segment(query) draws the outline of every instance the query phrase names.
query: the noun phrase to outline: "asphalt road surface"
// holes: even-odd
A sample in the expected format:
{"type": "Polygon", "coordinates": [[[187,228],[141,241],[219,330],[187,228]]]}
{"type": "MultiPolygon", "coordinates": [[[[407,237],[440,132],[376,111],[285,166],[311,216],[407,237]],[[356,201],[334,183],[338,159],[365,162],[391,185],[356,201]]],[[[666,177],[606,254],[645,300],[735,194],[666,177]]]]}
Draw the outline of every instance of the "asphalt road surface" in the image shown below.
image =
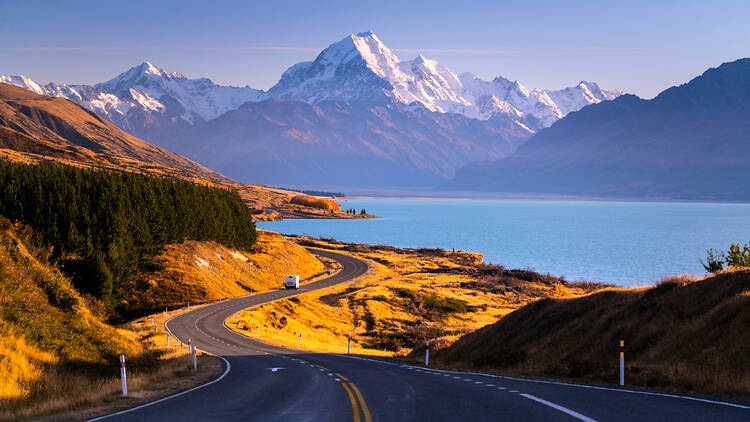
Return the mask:
{"type": "Polygon", "coordinates": [[[750,405],[703,398],[655,393],[635,390],[534,380],[476,373],[439,371],[380,359],[367,359],[344,355],[315,353],[279,347],[230,331],[223,321],[242,309],[352,280],[368,271],[366,263],[350,256],[312,249],[313,253],[334,259],[341,263],[342,270],[331,277],[301,286],[300,290],[277,290],[221,302],[178,315],[167,322],[168,329],[185,343],[190,338],[198,348],[223,357],[225,372],[219,379],[208,384],[140,407],[95,419],[110,421],[350,421],[358,422],[383,421],[743,421],[750,421],[750,405]]]}

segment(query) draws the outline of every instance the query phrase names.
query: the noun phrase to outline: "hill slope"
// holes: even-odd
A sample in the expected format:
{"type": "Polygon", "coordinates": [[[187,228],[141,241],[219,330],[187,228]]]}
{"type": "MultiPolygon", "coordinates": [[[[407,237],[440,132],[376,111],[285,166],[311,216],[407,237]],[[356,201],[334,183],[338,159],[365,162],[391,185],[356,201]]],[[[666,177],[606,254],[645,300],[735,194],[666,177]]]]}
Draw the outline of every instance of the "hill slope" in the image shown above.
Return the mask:
{"type": "Polygon", "coordinates": [[[83,164],[123,169],[161,171],[165,174],[199,177],[220,181],[227,181],[225,177],[183,157],[130,135],[108,121],[68,100],[40,95],[12,85],[0,83],[0,148],[31,156],[38,155],[73,161],[83,164]]]}
{"type": "Polygon", "coordinates": [[[678,279],[664,282],[654,288],[604,291],[580,298],[566,299],[545,299],[532,303],[473,333],[466,335],[451,346],[437,353],[435,360],[443,365],[518,373],[537,376],[573,378],[615,383],[618,379],[618,352],[620,339],[625,340],[626,360],[626,382],[631,385],[665,388],[700,393],[729,394],[748,397],[750,393],[750,348],[746,340],[750,324],[750,269],[720,274],[700,281],[678,279]]]}
{"type": "Polygon", "coordinates": [[[540,132],[522,146],[510,157],[496,161],[471,164],[460,170],[446,188],[493,191],[631,197],[750,200],[750,188],[744,180],[750,157],[750,59],[742,59],[708,70],[688,83],[664,91],[652,100],[643,100],[631,95],[622,96],[614,100],[586,107],[540,132]]]}
{"type": "Polygon", "coordinates": [[[53,393],[49,388],[67,378],[72,385],[76,381],[72,373],[92,373],[107,367],[122,353],[132,356],[142,352],[141,346],[127,334],[103,323],[90,311],[84,299],[72,286],[70,281],[44,261],[40,254],[29,247],[30,233],[10,224],[6,219],[0,217],[0,334],[4,340],[0,344],[0,374],[0,408],[4,408],[15,400],[53,393]]]}

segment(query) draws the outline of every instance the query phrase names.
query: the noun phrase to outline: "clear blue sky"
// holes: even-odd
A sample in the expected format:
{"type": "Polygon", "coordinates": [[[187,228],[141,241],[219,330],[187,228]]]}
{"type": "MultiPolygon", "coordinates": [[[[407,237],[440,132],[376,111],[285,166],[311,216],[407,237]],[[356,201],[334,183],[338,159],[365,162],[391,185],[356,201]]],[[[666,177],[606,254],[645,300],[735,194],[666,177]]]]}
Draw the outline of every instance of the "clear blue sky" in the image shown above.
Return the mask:
{"type": "Polygon", "coordinates": [[[585,79],[650,98],[666,87],[686,81],[710,67],[750,55],[750,2],[746,1],[428,1],[346,1],[342,2],[286,1],[235,2],[216,0],[207,2],[177,1],[19,1],[0,0],[0,74],[25,74],[40,82],[96,83],[108,79],[146,59],[169,71],[178,71],[189,77],[207,76],[218,83],[268,89],[288,66],[303,60],[312,60],[321,49],[349,34],[371,29],[404,60],[421,53],[450,67],[456,73],[471,71],[486,79],[501,75],[536,88],[561,88],[585,79]]]}

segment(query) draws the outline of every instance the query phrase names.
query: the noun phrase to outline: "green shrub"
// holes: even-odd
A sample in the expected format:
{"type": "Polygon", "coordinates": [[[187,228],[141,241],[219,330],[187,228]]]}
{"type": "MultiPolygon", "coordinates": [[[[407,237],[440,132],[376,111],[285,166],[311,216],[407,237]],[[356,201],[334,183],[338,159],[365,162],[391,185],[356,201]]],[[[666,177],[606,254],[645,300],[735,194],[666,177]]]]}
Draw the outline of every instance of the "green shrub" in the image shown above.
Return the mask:
{"type": "Polygon", "coordinates": [[[711,273],[717,273],[723,270],[724,266],[724,262],[726,258],[723,252],[720,252],[710,248],[707,252],[707,257],[705,262],[701,259],[701,263],[706,271],[706,272],[711,273]]]}
{"type": "Polygon", "coordinates": [[[729,267],[750,267],[750,243],[743,246],[736,244],[732,244],[729,249],[726,259],[726,262],[729,267]]]}

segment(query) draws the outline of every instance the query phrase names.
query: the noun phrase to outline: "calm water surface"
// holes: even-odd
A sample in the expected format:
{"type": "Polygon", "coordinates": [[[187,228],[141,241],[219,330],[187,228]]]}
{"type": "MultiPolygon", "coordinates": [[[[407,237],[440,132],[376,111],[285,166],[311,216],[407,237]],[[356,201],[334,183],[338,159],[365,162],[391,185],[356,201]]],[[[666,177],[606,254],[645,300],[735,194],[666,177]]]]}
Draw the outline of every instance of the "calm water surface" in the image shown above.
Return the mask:
{"type": "Polygon", "coordinates": [[[259,228],[290,234],[332,237],[342,241],[392,245],[402,247],[434,247],[474,251],[484,254],[486,262],[501,264],[511,268],[528,268],[576,280],[600,281],[628,286],[652,283],[667,275],[684,273],[703,274],[703,269],[699,261],[708,248],[726,250],[731,243],[745,243],[750,241],[750,204],[602,202],[414,199],[378,199],[341,200],[342,208],[362,208],[383,218],[364,220],[288,220],[258,223],[259,228]]]}

